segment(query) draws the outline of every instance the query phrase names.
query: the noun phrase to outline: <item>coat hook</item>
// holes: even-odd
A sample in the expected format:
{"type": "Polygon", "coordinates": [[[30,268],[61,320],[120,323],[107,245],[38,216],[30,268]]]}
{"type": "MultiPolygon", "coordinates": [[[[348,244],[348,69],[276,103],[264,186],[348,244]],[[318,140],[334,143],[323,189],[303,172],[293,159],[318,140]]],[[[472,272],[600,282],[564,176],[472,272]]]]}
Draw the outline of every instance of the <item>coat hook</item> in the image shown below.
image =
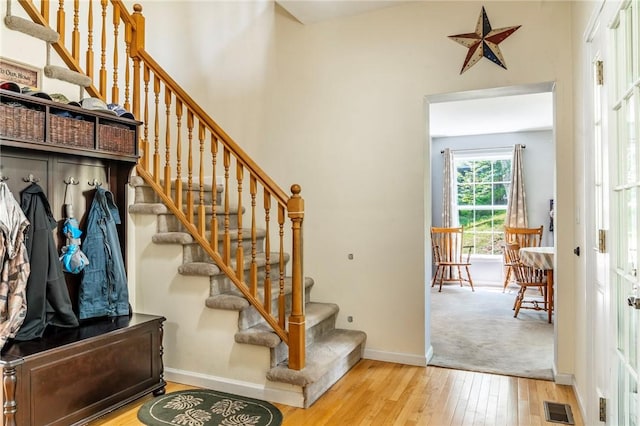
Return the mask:
{"type": "Polygon", "coordinates": [[[29,174],[28,177],[24,177],[21,179],[25,182],[27,182],[36,183],[40,181],[40,179],[36,177],[32,174],[29,174]]]}
{"type": "Polygon", "coordinates": [[[79,183],[79,182],[75,177],[71,176],[66,179],[62,181],[67,185],[78,185],[79,183]]]}
{"type": "Polygon", "coordinates": [[[95,186],[97,188],[101,186],[102,184],[102,182],[94,178],[93,180],[88,182],[89,185],[91,186],[95,186]]]}
{"type": "Polygon", "coordinates": [[[9,180],[9,177],[8,176],[0,175],[0,182],[3,182],[9,180]]]}

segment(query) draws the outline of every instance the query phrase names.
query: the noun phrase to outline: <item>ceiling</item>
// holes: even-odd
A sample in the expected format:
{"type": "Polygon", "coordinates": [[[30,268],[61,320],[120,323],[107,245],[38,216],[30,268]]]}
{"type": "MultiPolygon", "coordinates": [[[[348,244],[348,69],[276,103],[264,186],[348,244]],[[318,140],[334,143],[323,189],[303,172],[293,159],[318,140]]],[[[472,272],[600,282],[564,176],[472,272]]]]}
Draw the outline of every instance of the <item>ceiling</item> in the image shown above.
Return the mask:
{"type": "MultiPolygon", "coordinates": [[[[429,122],[431,137],[486,134],[549,129],[553,128],[553,99],[550,86],[543,84],[532,88],[505,88],[473,91],[464,93],[429,96],[429,122]]],[[[356,0],[275,0],[296,19],[303,24],[311,24],[332,19],[365,13],[373,10],[395,6],[409,2],[405,0],[384,0],[380,1],[356,0]]]]}
{"type": "Polygon", "coordinates": [[[429,129],[431,137],[471,135],[515,132],[535,130],[547,130],[553,128],[553,96],[552,92],[537,93],[464,100],[450,101],[431,103],[429,109],[429,129]]]}
{"type": "Polygon", "coordinates": [[[383,0],[377,1],[361,0],[277,0],[275,1],[286,10],[302,24],[310,24],[326,20],[342,17],[355,15],[367,12],[372,10],[384,8],[408,2],[405,0],[383,0]]]}

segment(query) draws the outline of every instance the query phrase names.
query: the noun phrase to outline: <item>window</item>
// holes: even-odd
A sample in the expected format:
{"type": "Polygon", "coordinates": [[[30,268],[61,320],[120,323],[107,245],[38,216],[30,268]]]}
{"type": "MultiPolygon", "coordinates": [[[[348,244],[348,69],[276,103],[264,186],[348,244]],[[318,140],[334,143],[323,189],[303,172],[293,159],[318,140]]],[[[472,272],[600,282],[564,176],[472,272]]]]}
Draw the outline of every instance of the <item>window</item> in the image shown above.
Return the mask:
{"type": "Polygon", "coordinates": [[[465,228],[465,244],[474,246],[473,254],[488,255],[498,255],[502,253],[501,243],[504,239],[504,227],[507,205],[507,200],[511,178],[511,152],[484,152],[474,151],[473,155],[468,155],[456,153],[454,163],[456,178],[455,211],[459,224],[465,228]]]}

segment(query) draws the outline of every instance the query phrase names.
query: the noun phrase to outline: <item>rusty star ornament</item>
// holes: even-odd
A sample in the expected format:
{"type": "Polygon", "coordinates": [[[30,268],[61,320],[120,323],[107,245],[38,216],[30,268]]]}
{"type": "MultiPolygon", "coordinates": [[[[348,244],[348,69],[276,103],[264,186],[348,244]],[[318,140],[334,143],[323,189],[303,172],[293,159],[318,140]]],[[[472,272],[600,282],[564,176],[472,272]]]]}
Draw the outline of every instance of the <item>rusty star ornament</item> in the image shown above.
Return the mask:
{"type": "Polygon", "coordinates": [[[503,68],[507,70],[504,58],[498,45],[522,26],[520,25],[508,27],[492,30],[487,14],[483,5],[479,18],[477,22],[475,33],[470,33],[447,36],[453,40],[469,49],[461,70],[460,75],[475,65],[483,56],[503,68]]]}

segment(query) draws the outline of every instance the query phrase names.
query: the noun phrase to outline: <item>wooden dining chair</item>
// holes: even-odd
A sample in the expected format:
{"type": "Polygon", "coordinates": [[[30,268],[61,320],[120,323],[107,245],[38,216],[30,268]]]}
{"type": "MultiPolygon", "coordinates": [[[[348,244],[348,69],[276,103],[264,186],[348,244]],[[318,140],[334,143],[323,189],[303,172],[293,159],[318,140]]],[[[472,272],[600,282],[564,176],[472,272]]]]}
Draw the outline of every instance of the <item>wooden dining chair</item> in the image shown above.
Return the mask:
{"type": "MultiPolygon", "coordinates": [[[[543,233],[543,226],[536,228],[512,227],[506,226],[504,227],[505,233],[505,239],[504,237],[505,244],[516,243],[521,247],[538,247],[541,245],[543,233]]],[[[505,291],[511,279],[512,269],[508,264],[505,253],[504,259],[505,277],[503,285],[503,292],[505,291]]]]}
{"type": "Polygon", "coordinates": [[[431,239],[433,259],[435,266],[435,271],[432,281],[432,287],[439,282],[439,292],[442,292],[442,285],[444,281],[452,281],[459,282],[462,287],[464,282],[468,282],[472,290],[475,291],[469,269],[470,265],[470,257],[473,246],[468,245],[464,246],[464,233],[462,227],[431,227],[431,239]],[[463,276],[463,269],[466,277],[463,276]]]}
{"type": "Polygon", "coordinates": [[[516,283],[519,287],[513,307],[514,311],[514,317],[517,317],[520,309],[530,309],[547,311],[548,308],[545,296],[547,285],[545,272],[541,270],[525,265],[521,262],[519,253],[520,245],[515,243],[505,245],[505,262],[507,262],[512,270],[516,283]],[[537,288],[542,296],[532,296],[529,298],[525,298],[526,292],[530,288],[537,288]]]}

